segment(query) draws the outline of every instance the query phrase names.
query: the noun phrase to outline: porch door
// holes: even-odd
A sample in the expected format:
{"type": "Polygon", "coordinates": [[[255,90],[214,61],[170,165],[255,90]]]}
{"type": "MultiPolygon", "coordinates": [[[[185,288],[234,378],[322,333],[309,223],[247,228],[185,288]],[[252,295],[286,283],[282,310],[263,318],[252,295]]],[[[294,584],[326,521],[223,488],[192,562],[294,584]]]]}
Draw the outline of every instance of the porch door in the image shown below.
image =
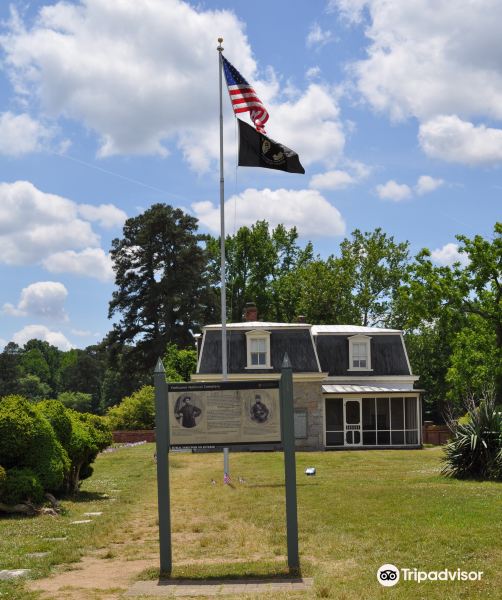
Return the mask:
{"type": "Polygon", "coordinates": [[[361,422],[361,411],[362,399],[358,398],[345,398],[343,402],[344,412],[344,446],[358,446],[362,445],[361,422]]]}

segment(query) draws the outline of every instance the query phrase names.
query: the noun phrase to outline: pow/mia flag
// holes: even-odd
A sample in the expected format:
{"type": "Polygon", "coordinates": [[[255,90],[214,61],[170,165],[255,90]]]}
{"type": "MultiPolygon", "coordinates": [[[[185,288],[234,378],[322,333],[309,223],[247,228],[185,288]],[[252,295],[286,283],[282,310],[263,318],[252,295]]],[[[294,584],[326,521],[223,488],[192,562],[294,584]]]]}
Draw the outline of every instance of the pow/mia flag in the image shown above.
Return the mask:
{"type": "Polygon", "coordinates": [[[299,160],[298,154],[292,150],[260,133],[251,126],[238,118],[239,126],[239,153],[238,166],[259,167],[280,170],[293,173],[300,173],[304,175],[305,171],[299,160]]]}

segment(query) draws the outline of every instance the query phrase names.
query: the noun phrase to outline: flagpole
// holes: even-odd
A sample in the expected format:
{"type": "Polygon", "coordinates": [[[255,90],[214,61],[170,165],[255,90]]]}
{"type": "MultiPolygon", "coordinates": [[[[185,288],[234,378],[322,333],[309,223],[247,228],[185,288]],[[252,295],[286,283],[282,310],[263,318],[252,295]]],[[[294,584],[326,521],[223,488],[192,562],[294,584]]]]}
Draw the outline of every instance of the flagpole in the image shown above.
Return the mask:
{"type": "MultiPolygon", "coordinates": [[[[219,124],[220,142],[220,233],[221,267],[221,321],[222,331],[221,335],[222,355],[222,378],[224,382],[228,379],[227,366],[227,347],[226,324],[226,268],[225,245],[225,218],[224,195],[223,132],[222,86],[222,80],[223,64],[222,57],[223,45],[222,47],[223,38],[219,36],[217,49],[219,54],[219,100],[220,120],[219,124]]],[[[226,446],[223,450],[224,454],[224,483],[227,483],[229,475],[229,450],[226,446]]]]}

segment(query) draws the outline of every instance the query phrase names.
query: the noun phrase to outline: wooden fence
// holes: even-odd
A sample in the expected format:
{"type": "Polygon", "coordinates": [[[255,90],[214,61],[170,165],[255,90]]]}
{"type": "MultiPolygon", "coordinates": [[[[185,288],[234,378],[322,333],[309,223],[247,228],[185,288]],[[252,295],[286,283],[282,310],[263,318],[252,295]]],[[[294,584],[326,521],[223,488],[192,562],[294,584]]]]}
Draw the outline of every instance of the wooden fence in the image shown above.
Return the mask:
{"type": "Polygon", "coordinates": [[[431,422],[425,421],[423,427],[423,444],[442,445],[448,442],[449,438],[451,437],[451,433],[449,429],[444,425],[435,425],[431,422]]]}

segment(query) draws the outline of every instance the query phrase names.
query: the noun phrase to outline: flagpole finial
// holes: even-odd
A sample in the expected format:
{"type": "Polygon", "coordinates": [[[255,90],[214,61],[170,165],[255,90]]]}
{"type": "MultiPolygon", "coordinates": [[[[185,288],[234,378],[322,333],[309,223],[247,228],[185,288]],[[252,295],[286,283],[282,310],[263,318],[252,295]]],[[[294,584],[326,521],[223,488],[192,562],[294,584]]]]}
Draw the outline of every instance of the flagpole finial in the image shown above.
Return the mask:
{"type": "Polygon", "coordinates": [[[223,39],[224,38],[220,37],[218,39],[219,44],[217,48],[218,51],[221,52],[222,52],[224,48],[223,47],[222,45],[223,39]]]}

